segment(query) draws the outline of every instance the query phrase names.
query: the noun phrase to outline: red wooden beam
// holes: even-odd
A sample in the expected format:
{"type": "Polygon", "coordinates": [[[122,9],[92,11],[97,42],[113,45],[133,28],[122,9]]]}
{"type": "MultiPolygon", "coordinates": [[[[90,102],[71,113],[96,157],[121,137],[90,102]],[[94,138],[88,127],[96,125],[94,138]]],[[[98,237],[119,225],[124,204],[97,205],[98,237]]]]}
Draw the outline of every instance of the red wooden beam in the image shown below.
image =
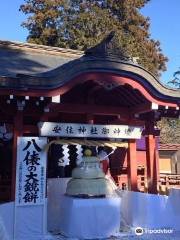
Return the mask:
{"type": "Polygon", "coordinates": [[[156,148],[156,137],[150,134],[147,136],[146,137],[146,156],[147,170],[147,174],[148,192],[151,193],[157,193],[158,189],[157,190],[159,176],[159,172],[158,157],[158,152],[156,148]]]}
{"type": "Polygon", "coordinates": [[[138,190],[137,187],[137,165],[136,148],[136,140],[134,139],[130,139],[129,141],[129,145],[127,155],[127,161],[128,177],[128,189],[132,191],[136,191],[138,190]]]}
{"type": "Polygon", "coordinates": [[[130,107],[130,110],[132,115],[136,114],[140,114],[148,112],[151,112],[152,110],[151,105],[153,105],[149,102],[150,103],[139,104],[138,106],[134,107],[130,107]]]}
{"type": "Polygon", "coordinates": [[[87,114],[86,117],[88,125],[89,124],[94,124],[94,118],[92,114],[87,114]]]}
{"type": "Polygon", "coordinates": [[[23,134],[31,134],[38,135],[38,126],[32,125],[24,125],[23,128],[23,134]]]}
{"type": "MultiPolygon", "coordinates": [[[[46,106],[26,106],[24,110],[23,111],[24,116],[41,117],[44,115],[48,117],[56,117],[59,113],[80,114],[91,114],[95,115],[118,116],[120,115],[123,118],[129,119],[129,112],[128,108],[122,107],[116,107],[100,105],[90,104],[86,104],[56,103],[49,103],[45,108],[49,108],[50,112],[44,112],[44,107],[46,106]]],[[[13,111],[8,111],[6,114],[9,116],[14,114],[15,112],[12,105],[11,110],[13,111]]],[[[3,107],[4,113],[7,108],[5,104],[3,107]]]]}
{"type": "Polygon", "coordinates": [[[123,107],[117,107],[97,105],[83,104],[64,104],[52,103],[48,105],[48,109],[49,108],[51,112],[55,112],[74,113],[80,113],[98,115],[119,115],[123,118],[129,119],[129,113],[127,108],[123,107]]]}
{"type": "Polygon", "coordinates": [[[73,104],[55,103],[51,103],[46,106],[46,108],[49,108],[49,112],[44,112],[42,108],[38,110],[38,107],[29,107],[24,109],[23,112],[24,116],[28,117],[29,116],[34,117],[38,119],[46,119],[42,121],[47,121],[48,118],[55,118],[59,116],[59,113],[75,114],[79,114],[86,115],[88,114],[106,116],[118,116],[120,115],[121,120],[125,120],[128,121],[130,116],[127,108],[121,107],[101,106],[86,104],[73,104]]]}
{"type": "Polygon", "coordinates": [[[128,120],[128,119],[124,121],[124,120],[119,119],[117,115],[117,119],[110,121],[109,120],[109,124],[118,125],[124,124],[127,125],[140,126],[144,126],[144,120],[138,119],[133,118],[133,117],[128,120]]]}

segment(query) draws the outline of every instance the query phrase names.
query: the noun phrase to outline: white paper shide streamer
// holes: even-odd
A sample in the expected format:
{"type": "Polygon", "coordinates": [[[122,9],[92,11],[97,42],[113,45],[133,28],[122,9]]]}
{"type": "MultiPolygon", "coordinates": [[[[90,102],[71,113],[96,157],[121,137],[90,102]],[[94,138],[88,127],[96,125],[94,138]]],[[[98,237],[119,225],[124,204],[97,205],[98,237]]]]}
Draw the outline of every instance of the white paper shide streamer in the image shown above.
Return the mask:
{"type": "Polygon", "coordinates": [[[82,161],[83,151],[82,145],[76,145],[76,147],[77,151],[76,149],[77,157],[77,159],[76,162],[78,166],[82,161]]]}
{"type": "Polygon", "coordinates": [[[62,147],[62,151],[63,157],[59,159],[58,164],[58,166],[63,166],[64,167],[68,165],[69,165],[70,160],[69,157],[69,150],[68,145],[63,145],[62,147]]]}

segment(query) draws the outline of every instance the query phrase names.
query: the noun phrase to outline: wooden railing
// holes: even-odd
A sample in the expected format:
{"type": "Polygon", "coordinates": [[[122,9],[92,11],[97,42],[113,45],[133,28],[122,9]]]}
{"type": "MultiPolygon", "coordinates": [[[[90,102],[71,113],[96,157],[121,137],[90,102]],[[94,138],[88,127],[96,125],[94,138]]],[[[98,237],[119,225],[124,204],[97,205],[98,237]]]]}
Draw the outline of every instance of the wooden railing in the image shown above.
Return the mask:
{"type": "Polygon", "coordinates": [[[170,174],[166,173],[168,174],[160,174],[160,181],[161,185],[172,186],[172,185],[175,186],[180,186],[180,175],[178,174],[170,174]]]}
{"type": "MultiPolygon", "coordinates": [[[[168,195],[169,193],[169,189],[172,188],[179,188],[180,190],[180,175],[174,174],[160,174],[158,185],[158,190],[159,194],[168,195]]],[[[147,192],[147,178],[144,176],[138,176],[138,189],[142,192],[147,192]]]]}
{"type": "MultiPolygon", "coordinates": [[[[159,194],[168,195],[169,193],[169,189],[172,188],[180,188],[180,175],[175,174],[171,174],[165,173],[167,174],[160,174],[159,179],[158,186],[158,190],[159,194]]],[[[143,192],[147,192],[147,178],[145,175],[141,175],[139,174],[138,176],[137,183],[139,191],[143,192]]],[[[123,188],[123,184],[127,187],[127,174],[123,174],[119,175],[115,175],[114,178],[116,182],[117,185],[121,188],[123,188]]]]}
{"type": "Polygon", "coordinates": [[[160,174],[159,185],[159,192],[160,194],[164,194],[168,195],[170,187],[171,188],[180,188],[180,175],[178,174],[171,174],[165,173],[167,174],[160,174]]]}

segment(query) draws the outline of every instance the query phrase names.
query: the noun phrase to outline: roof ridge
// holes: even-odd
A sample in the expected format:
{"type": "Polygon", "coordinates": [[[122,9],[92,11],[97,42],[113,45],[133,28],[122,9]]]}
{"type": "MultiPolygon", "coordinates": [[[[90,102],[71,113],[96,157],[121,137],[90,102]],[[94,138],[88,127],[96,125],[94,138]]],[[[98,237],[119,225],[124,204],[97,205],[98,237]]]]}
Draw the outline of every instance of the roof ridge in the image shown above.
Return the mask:
{"type": "Polygon", "coordinates": [[[55,47],[43,45],[30,43],[24,42],[12,41],[4,40],[0,40],[0,48],[1,46],[6,47],[10,47],[19,49],[20,48],[26,48],[38,51],[43,50],[49,52],[51,52],[51,54],[56,53],[56,54],[58,53],[63,54],[61,53],[68,54],[69,54],[81,56],[85,53],[83,51],[70,49],[64,48],[55,47]]]}

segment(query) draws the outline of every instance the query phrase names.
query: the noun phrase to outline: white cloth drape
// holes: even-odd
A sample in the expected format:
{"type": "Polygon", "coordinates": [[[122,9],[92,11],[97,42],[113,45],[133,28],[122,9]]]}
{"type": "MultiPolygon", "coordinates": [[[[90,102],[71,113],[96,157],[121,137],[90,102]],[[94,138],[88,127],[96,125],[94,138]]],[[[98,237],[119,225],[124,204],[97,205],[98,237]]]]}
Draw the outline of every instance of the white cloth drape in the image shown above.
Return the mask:
{"type": "Polygon", "coordinates": [[[0,216],[0,240],[9,240],[8,236],[6,231],[2,220],[0,216]]]}
{"type": "Polygon", "coordinates": [[[64,196],[60,200],[60,222],[59,229],[61,233],[68,237],[84,239],[106,238],[115,235],[119,234],[120,224],[120,207],[121,199],[117,197],[111,198],[87,199],[83,199],[64,196]]]}

